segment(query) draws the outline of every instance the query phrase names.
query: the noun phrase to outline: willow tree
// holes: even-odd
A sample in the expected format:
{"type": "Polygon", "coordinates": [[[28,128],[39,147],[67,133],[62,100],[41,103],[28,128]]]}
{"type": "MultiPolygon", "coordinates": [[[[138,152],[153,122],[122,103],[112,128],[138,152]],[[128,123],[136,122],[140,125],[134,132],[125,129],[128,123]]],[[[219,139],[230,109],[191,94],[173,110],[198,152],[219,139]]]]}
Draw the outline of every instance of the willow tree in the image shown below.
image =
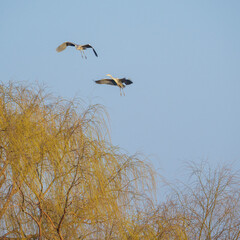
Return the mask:
{"type": "Polygon", "coordinates": [[[133,224],[136,216],[140,216],[139,211],[144,210],[144,205],[149,203],[148,198],[154,186],[154,177],[150,166],[136,156],[129,156],[111,145],[107,129],[106,114],[101,106],[97,105],[90,106],[83,111],[78,102],[56,99],[45,94],[44,90],[39,87],[29,87],[18,84],[0,84],[0,239],[7,239],[126,239],[137,238],[137,233],[133,231],[133,224]]]}

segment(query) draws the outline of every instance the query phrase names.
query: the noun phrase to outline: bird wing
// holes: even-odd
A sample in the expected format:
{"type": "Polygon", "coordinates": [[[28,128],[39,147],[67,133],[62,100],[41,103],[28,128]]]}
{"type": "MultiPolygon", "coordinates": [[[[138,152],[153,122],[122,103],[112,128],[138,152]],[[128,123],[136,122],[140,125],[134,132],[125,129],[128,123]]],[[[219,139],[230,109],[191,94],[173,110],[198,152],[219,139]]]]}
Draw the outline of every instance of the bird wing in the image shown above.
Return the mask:
{"type": "Polygon", "coordinates": [[[127,85],[129,85],[133,83],[131,80],[124,78],[118,80],[122,81],[121,82],[127,85]]]}
{"type": "Polygon", "coordinates": [[[63,43],[57,47],[56,51],[59,52],[60,52],[66,49],[67,46],[75,46],[76,44],[69,42],[65,42],[63,43]]]}
{"type": "Polygon", "coordinates": [[[115,81],[111,79],[103,79],[95,81],[97,84],[104,84],[113,85],[117,85],[115,81]]]}
{"type": "Polygon", "coordinates": [[[98,55],[94,48],[89,44],[85,44],[87,45],[82,45],[83,48],[92,48],[93,51],[96,57],[98,57],[98,55]]]}

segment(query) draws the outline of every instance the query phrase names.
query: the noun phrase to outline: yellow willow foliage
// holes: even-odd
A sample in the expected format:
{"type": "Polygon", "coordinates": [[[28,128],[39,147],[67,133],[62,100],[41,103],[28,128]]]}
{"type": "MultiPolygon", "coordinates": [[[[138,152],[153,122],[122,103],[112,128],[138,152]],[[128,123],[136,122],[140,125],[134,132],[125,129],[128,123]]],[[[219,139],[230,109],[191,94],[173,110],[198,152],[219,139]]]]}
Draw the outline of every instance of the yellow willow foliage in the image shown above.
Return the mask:
{"type": "Polygon", "coordinates": [[[139,239],[138,235],[145,239],[149,239],[147,235],[154,236],[154,230],[145,230],[145,234],[134,233],[134,216],[138,215],[136,211],[136,205],[142,210],[154,187],[154,177],[150,166],[135,156],[128,156],[110,144],[106,121],[106,114],[102,106],[96,105],[90,106],[85,111],[81,109],[80,103],[68,101],[61,99],[54,99],[47,95],[41,87],[27,87],[20,84],[9,83],[8,85],[0,84],[0,239],[131,239],[139,239]]]}

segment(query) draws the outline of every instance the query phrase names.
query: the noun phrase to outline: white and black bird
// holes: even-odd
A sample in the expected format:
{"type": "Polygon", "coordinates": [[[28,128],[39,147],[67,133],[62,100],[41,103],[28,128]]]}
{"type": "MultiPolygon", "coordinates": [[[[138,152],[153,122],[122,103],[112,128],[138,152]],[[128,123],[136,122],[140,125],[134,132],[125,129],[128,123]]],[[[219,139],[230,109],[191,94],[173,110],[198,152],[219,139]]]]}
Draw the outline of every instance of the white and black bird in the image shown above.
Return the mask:
{"type": "Polygon", "coordinates": [[[63,43],[57,47],[56,51],[59,52],[60,52],[66,49],[67,46],[72,46],[76,48],[78,50],[80,50],[82,58],[83,58],[83,54],[85,58],[87,58],[84,52],[84,50],[86,50],[88,48],[92,48],[93,51],[96,57],[98,57],[98,55],[94,48],[89,44],[84,45],[80,45],[73,43],[69,42],[65,42],[63,43]]]}
{"type": "Polygon", "coordinates": [[[106,75],[112,78],[110,79],[106,79],[96,80],[95,82],[98,84],[105,84],[117,86],[120,88],[120,95],[122,95],[122,91],[124,96],[125,94],[123,90],[124,87],[125,89],[125,85],[129,85],[133,83],[131,80],[124,78],[115,78],[111,76],[113,75],[108,74],[106,75]]]}

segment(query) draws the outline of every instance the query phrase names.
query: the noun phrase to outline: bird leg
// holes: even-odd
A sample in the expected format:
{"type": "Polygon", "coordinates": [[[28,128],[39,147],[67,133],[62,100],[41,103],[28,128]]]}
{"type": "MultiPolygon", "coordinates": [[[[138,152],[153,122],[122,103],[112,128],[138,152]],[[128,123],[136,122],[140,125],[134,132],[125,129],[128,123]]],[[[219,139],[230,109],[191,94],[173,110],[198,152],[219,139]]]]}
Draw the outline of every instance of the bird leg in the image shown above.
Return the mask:
{"type": "Polygon", "coordinates": [[[83,58],[83,54],[81,49],[80,51],[82,59],[83,58]]]}
{"type": "Polygon", "coordinates": [[[124,94],[123,88],[120,88],[120,96],[124,95],[125,97],[125,92],[124,94]]]}
{"type": "Polygon", "coordinates": [[[87,59],[86,55],[85,55],[84,51],[82,51],[84,56],[85,56],[85,59],[87,59]]]}

